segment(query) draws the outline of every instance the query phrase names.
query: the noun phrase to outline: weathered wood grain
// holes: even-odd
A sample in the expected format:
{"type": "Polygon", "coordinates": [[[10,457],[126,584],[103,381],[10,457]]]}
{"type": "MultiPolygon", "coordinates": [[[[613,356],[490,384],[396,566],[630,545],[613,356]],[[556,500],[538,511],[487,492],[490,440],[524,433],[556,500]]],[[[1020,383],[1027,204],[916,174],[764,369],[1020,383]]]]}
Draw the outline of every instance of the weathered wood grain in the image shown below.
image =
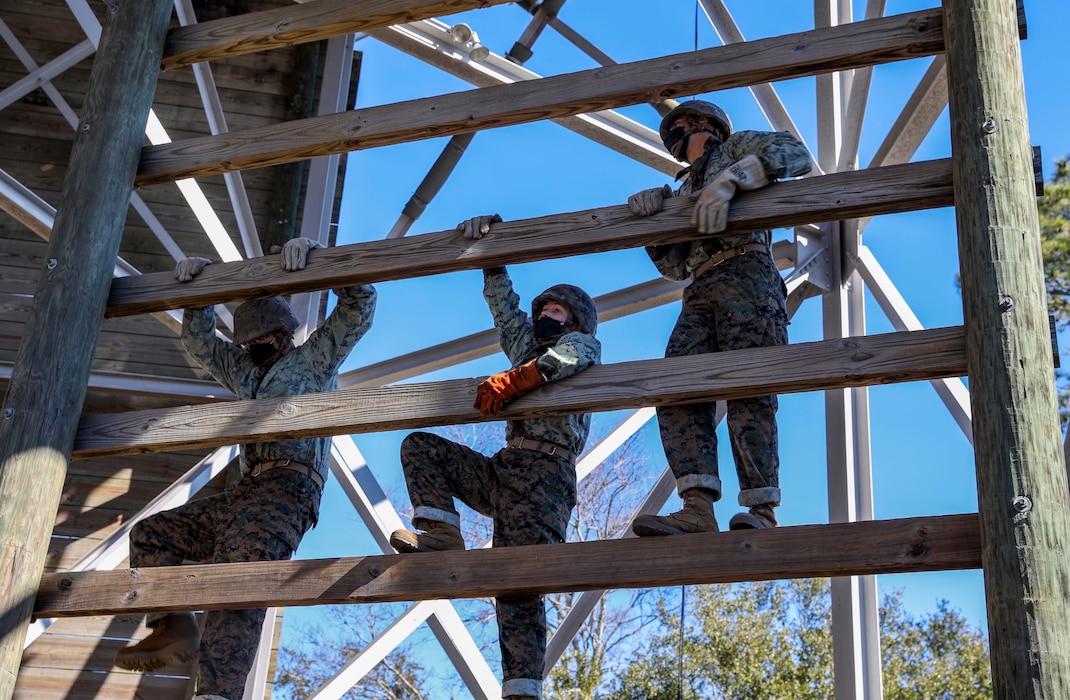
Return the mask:
{"type": "Polygon", "coordinates": [[[63,184],[62,194],[47,249],[48,261],[37,288],[4,399],[5,418],[0,424],[0,503],[6,509],[0,523],[0,665],[0,697],[11,698],[31,612],[31,601],[42,569],[80,409],[86,395],[94,341],[101,328],[103,308],[122,235],[134,173],[158,75],[158,66],[172,5],[164,0],[148,0],[124,6],[103,31],[63,184]]]}
{"type": "Polygon", "coordinates": [[[959,253],[968,357],[976,469],[988,626],[990,634],[993,697],[1015,700],[1070,697],[1070,560],[1067,556],[1067,537],[1070,532],[1070,504],[1047,315],[1047,295],[1036,202],[1034,197],[1025,85],[1015,31],[1016,9],[1003,0],[948,0],[943,3],[949,33],[947,64],[959,253]]]}
{"type": "MultiPolygon", "coordinates": [[[[673,358],[637,361],[592,367],[564,381],[547,384],[510,405],[503,417],[513,419],[778,394],[959,376],[965,372],[964,333],[960,326],[673,358]]],[[[193,446],[219,446],[266,439],[280,440],[480,422],[480,416],[472,406],[478,382],[475,378],[364,389],[352,389],[275,399],[264,399],[111,414],[82,416],[72,455],[74,459],[176,449],[193,446]]]]}
{"type": "Polygon", "coordinates": [[[175,28],[168,33],[162,63],[165,69],[315,41],[377,28],[459,13],[506,3],[512,0],[389,0],[319,0],[312,2],[223,18],[175,28]]]}
{"type": "MultiPolygon", "coordinates": [[[[452,230],[311,251],[305,270],[283,273],[278,255],[209,266],[193,282],[178,283],[169,272],[113,279],[107,316],[122,316],[351,285],[401,279],[687,240],[697,236],[689,218],[694,204],[687,198],[666,199],[664,211],[652,217],[636,217],[625,204],[497,224],[481,240],[471,240],[452,230]]],[[[835,174],[779,183],[738,195],[732,200],[726,234],[953,205],[950,158],[835,174]]]]}
{"type": "MultiPolygon", "coordinates": [[[[394,144],[568,116],[679,97],[933,55],[944,51],[943,22],[939,8],[899,15],[590,70],[288,122],[207,137],[189,139],[144,148],[136,184],[142,186],[394,144]]],[[[318,7],[324,0],[303,7],[318,7]]]]}
{"type": "Polygon", "coordinates": [[[762,580],[970,569],[980,567],[980,537],[976,513],[879,521],[785,527],[776,529],[679,536],[667,548],[662,540],[641,538],[466,551],[237,564],[199,565],[53,574],[44,577],[34,605],[37,616],[60,617],[133,612],[391,602],[762,580]]]}

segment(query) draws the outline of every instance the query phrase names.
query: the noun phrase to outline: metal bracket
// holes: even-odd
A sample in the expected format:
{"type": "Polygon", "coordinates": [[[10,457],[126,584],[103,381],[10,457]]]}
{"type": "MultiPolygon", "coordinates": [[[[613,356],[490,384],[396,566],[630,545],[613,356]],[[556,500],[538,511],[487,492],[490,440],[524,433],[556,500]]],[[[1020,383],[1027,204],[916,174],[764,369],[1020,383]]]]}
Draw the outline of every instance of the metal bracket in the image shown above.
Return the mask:
{"type": "Polygon", "coordinates": [[[826,233],[813,226],[803,226],[794,228],[796,267],[785,281],[789,287],[796,286],[805,281],[827,292],[832,290],[831,254],[829,237],[826,233]]]}

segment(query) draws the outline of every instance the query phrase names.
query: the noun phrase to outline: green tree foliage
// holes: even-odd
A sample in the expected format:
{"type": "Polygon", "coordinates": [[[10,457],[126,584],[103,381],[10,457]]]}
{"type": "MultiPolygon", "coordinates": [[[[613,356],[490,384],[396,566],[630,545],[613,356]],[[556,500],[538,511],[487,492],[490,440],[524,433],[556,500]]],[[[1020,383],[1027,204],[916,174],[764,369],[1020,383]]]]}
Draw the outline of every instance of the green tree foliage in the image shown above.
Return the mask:
{"type": "MultiPolygon", "coordinates": [[[[600,697],[616,700],[748,700],[753,698],[822,700],[834,696],[829,580],[817,579],[687,587],[687,607],[682,635],[679,610],[663,598],[658,625],[631,654],[633,661],[600,697]]],[[[886,597],[881,610],[885,697],[891,700],[970,699],[992,697],[987,647],[983,634],[970,628],[962,616],[941,602],[935,612],[918,620],[905,613],[899,592],[886,597]]]]}
{"type": "MultiPolygon", "coordinates": [[[[280,649],[274,697],[296,700],[310,697],[351,659],[363,649],[407,607],[403,605],[336,606],[326,608],[330,625],[314,625],[301,631],[302,642],[297,647],[280,649]]],[[[432,697],[426,688],[431,677],[414,658],[411,643],[393,650],[352,688],[341,697],[351,700],[428,700],[432,697]]]]}
{"type": "Polygon", "coordinates": [[[1049,309],[1055,314],[1060,327],[1070,326],[1070,161],[1065,157],[1056,161],[1056,170],[1050,183],[1046,185],[1044,195],[1038,199],[1038,206],[1045,277],[1048,296],[1049,309]]]}
{"type": "Polygon", "coordinates": [[[916,620],[905,613],[901,603],[901,592],[897,591],[885,598],[881,611],[883,677],[886,700],[972,700],[992,697],[992,689],[989,656],[986,637],[979,631],[971,628],[957,611],[949,609],[946,601],[939,601],[936,611],[916,620]]]}
{"type": "MultiPolygon", "coordinates": [[[[1064,330],[1070,323],[1070,163],[1067,156],[1056,160],[1056,170],[1050,182],[1046,185],[1044,195],[1038,199],[1038,208],[1044,269],[1049,309],[1055,316],[1057,326],[1064,330]]],[[[1058,394],[1061,422],[1065,425],[1070,417],[1070,383],[1066,372],[1058,371],[1058,394]]]]}

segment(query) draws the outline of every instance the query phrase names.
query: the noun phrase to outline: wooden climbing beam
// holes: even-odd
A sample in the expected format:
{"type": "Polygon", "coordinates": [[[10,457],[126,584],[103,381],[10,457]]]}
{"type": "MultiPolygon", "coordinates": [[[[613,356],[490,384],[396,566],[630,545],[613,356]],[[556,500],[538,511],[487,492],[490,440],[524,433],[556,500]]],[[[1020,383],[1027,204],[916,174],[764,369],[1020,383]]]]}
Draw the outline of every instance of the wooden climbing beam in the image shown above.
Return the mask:
{"type": "MultiPolygon", "coordinates": [[[[651,217],[635,217],[625,204],[497,224],[481,240],[469,240],[455,230],[374,241],[311,251],[305,271],[282,272],[278,255],[209,266],[190,283],[177,282],[170,271],[114,279],[106,315],[120,316],[317,290],[361,283],[370,283],[527,262],[693,239],[697,235],[690,221],[692,202],[685,197],[666,200],[664,212],[651,217]]],[[[758,190],[740,193],[732,202],[725,234],[949,206],[953,205],[950,158],[847,172],[777,183],[758,190]]]]}
{"type": "MultiPolygon", "coordinates": [[[[144,186],[394,144],[562,117],[685,96],[929,56],[944,52],[943,20],[938,8],[618,65],[299,120],[145,147],[136,184],[144,186]]],[[[318,7],[324,0],[301,7],[318,7]]]]}
{"type": "Polygon", "coordinates": [[[1066,550],[1070,521],[1070,495],[1060,429],[1037,208],[1032,185],[1028,117],[1019,47],[1014,39],[1017,16],[1004,0],[946,0],[943,4],[949,31],[947,69],[962,296],[967,329],[974,445],[992,676],[992,696],[1007,700],[1036,700],[1067,697],[1070,690],[1070,610],[1067,599],[1070,565],[1066,550]]]}
{"type": "MultiPolygon", "coordinates": [[[[502,418],[514,419],[800,392],[962,376],[965,372],[964,332],[961,326],[731,351],[685,357],[635,361],[591,367],[567,380],[550,383],[512,403],[502,418]]],[[[362,389],[352,389],[282,398],[223,402],[213,404],[82,416],[72,454],[76,459],[226,445],[270,439],[281,440],[471,423],[482,421],[473,405],[478,379],[463,379],[362,389]]]]}
{"type": "Polygon", "coordinates": [[[768,580],[972,569],[980,568],[981,544],[976,513],[876,521],[784,527],[773,530],[734,531],[674,537],[670,548],[658,537],[430,553],[269,562],[214,564],[45,574],[33,609],[37,617],[66,617],[167,611],[396,602],[768,580]]]}
{"type": "Polygon", "coordinates": [[[311,2],[229,17],[173,28],[168,33],[161,65],[166,70],[195,63],[232,57],[271,49],[312,42],[353,33],[504,4],[513,0],[361,0],[318,0],[311,2]]]}

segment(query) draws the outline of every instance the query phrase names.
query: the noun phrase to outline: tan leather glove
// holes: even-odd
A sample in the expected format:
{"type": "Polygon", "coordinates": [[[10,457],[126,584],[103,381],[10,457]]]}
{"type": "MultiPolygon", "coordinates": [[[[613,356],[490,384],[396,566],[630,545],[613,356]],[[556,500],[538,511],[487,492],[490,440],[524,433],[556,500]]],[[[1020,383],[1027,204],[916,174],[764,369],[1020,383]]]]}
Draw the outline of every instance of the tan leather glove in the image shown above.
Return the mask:
{"type": "Polygon", "coordinates": [[[544,383],[543,379],[536,368],[536,360],[532,360],[513,369],[493,375],[484,380],[478,387],[474,407],[479,409],[481,416],[486,417],[500,414],[504,404],[519,397],[544,383]]]}
{"type": "Polygon", "coordinates": [[[628,202],[629,207],[633,214],[640,216],[649,216],[661,212],[664,199],[673,196],[673,192],[670,186],[667,184],[659,188],[653,188],[641,191],[629,197],[628,202]]]}
{"type": "Polygon", "coordinates": [[[473,217],[458,224],[456,229],[464,233],[465,238],[476,240],[480,239],[484,235],[489,232],[491,224],[502,222],[501,216],[497,214],[473,217]]]}
{"type": "Polygon", "coordinates": [[[212,260],[200,257],[187,257],[177,263],[174,273],[175,279],[182,282],[188,282],[201,273],[207,265],[211,264],[212,260]]]}
{"type": "Polygon", "coordinates": [[[283,270],[292,271],[305,269],[307,262],[307,255],[309,250],[323,247],[320,243],[310,238],[295,238],[286,241],[280,250],[277,246],[272,246],[271,253],[281,252],[283,270]]]}
{"type": "Polygon", "coordinates": [[[768,184],[768,178],[758,156],[748,155],[728,167],[698,193],[691,220],[692,225],[696,226],[700,234],[710,234],[722,231],[726,228],[729,203],[736,193],[737,189],[750,190],[761,188],[768,184]]]}

